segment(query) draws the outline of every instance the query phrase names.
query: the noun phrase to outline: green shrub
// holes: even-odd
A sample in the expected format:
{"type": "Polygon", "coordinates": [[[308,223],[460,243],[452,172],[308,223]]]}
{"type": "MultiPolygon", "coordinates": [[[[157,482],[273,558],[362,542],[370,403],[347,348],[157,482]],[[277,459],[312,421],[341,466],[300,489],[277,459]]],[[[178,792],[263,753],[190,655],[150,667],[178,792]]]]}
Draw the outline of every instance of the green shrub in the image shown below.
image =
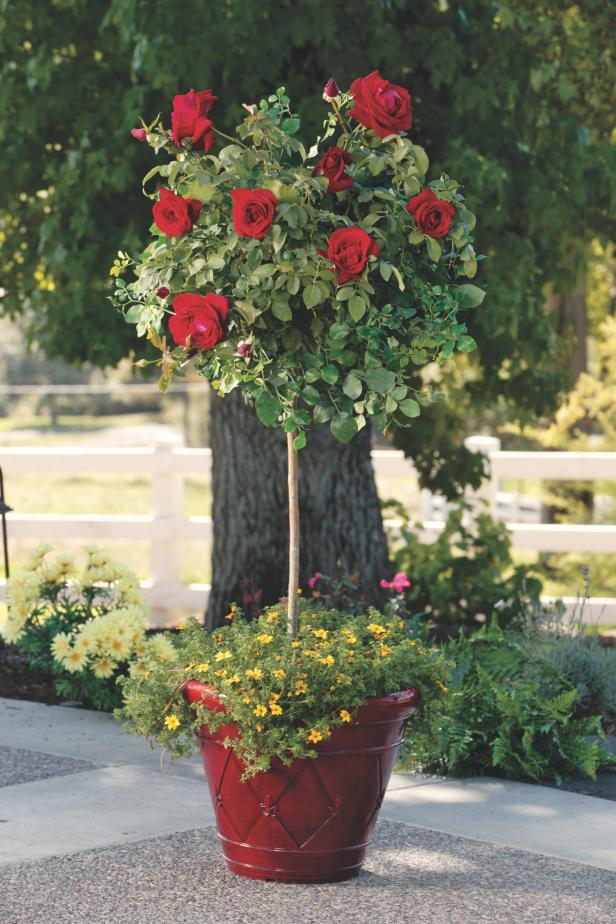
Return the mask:
{"type": "Polygon", "coordinates": [[[461,626],[477,629],[496,609],[502,625],[521,619],[529,604],[538,606],[541,584],[530,567],[514,565],[511,556],[511,542],[505,525],[496,521],[486,512],[473,517],[472,528],[466,521],[465,515],[470,507],[463,502],[450,512],[443,530],[434,543],[428,544],[422,541],[414,524],[402,506],[394,502],[388,502],[385,507],[403,522],[398,534],[392,538],[391,557],[395,569],[408,575],[412,585],[404,596],[414,613],[422,609],[443,635],[461,626]]]}
{"type": "Polygon", "coordinates": [[[493,775],[525,780],[559,779],[578,772],[594,778],[597,768],[607,759],[597,739],[589,740],[589,736],[602,736],[600,717],[575,717],[575,709],[578,693],[561,673],[536,654],[522,633],[504,631],[495,620],[468,638],[462,637],[445,645],[445,654],[456,663],[450,685],[449,711],[436,719],[424,738],[410,735],[404,761],[427,770],[464,776],[493,775]]]}

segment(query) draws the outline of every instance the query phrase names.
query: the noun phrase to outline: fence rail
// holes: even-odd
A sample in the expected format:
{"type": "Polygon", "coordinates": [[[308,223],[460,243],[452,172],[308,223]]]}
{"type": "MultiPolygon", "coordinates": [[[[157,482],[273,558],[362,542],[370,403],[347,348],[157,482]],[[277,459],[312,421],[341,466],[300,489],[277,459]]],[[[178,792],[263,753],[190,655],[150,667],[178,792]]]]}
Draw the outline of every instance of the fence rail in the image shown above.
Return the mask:
{"type": "MultiPolygon", "coordinates": [[[[10,501],[10,479],[21,474],[140,474],[151,478],[151,513],[147,515],[63,515],[11,513],[7,517],[11,538],[41,541],[74,538],[99,542],[116,539],[148,542],[151,580],[143,585],[152,607],[154,623],[163,625],[172,609],[204,611],[210,587],[204,584],[185,585],[180,582],[179,542],[211,540],[212,519],[204,516],[183,517],[183,481],[189,475],[210,473],[212,457],[210,449],[189,449],[160,444],[152,447],[7,447],[0,450],[0,462],[8,479],[7,496],[10,501]]],[[[466,442],[470,449],[486,454],[491,476],[470,500],[486,500],[497,516],[500,482],[502,478],[540,478],[552,480],[616,480],[616,453],[502,452],[497,441],[489,437],[472,437],[466,442]]],[[[507,522],[514,548],[541,551],[594,553],[599,552],[616,552],[616,525],[507,522]]],[[[413,466],[400,451],[377,449],[371,454],[377,476],[413,476],[413,466]]],[[[592,598],[586,612],[587,620],[616,623],[616,598],[592,598]]],[[[434,541],[443,527],[443,520],[430,515],[437,506],[424,496],[421,535],[425,541],[434,541]]],[[[0,582],[0,599],[4,598],[4,582],[0,582]]],[[[574,598],[565,598],[568,605],[575,604],[574,598]]],[[[436,512],[444,517],[446,507],[436,512]]]]}

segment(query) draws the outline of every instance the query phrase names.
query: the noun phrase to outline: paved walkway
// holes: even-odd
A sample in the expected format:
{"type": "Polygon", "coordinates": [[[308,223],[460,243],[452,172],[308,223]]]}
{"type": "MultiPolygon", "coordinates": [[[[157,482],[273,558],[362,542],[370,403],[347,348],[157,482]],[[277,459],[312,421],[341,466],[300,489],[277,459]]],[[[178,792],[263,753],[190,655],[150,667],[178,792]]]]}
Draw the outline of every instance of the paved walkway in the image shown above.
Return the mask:
{"type": "Polygon", "coordinates": [[[161,767],[160,758],[139,739],[130,737],[107,715],[81,710],[0,699],[0,922],[6,924],[151,924],[199,924],[304,922],[354,924],[379,918],[379,924],[495,922],[611,923],[616,917],[616,803],[548,788],[488,779],[457,781],[414,775],[395,775],[383,805],[374,845],[360,879],[346,884],[304,887],[252,882],[231,875],[224,866],[212,827],[214,820],[199,760],[183,760],[161,767]]]}

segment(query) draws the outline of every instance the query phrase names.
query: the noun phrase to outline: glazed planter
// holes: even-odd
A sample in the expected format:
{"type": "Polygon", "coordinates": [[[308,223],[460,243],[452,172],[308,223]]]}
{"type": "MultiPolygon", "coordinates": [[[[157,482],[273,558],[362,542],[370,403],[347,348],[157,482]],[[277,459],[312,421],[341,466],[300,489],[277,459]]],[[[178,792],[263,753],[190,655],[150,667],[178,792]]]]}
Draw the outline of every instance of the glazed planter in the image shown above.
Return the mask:
{"type": "MultiPolygon", "coordinates": [[[[252,878],[302,883],[338,881],[356,876],[361,868],[403,737],[405,722],[418,708],[419,692],[408,690],[378,698],[371,698],[360,708],[353,723],[335,729],[330,739],[315,746],[317,757],[297,760],[287,767],[275,759],[270,769],[242,782],[243,765],[232,748],[224,748],[223,740],[239,737],[238,729],[231,722],[212,732],[204,725],[198,731],[201,752],[225,859],[232,872],[252,878]]],[[[224,697],[219,697],[213,689],[197,681],[186,683],[185,694],[190,703],[205,701],[210,709],[225,712],[224,697]]]]}

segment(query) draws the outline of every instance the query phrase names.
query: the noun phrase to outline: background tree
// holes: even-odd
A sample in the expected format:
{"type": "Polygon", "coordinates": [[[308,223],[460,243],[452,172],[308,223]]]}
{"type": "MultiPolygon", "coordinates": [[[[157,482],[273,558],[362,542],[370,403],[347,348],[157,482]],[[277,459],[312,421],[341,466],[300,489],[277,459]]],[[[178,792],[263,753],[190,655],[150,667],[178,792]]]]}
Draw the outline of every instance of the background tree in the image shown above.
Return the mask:
{"type": "MultiPolygon", "coordinates": [[[[138,118],[169,110],[173,93],[212,85],[222,98],[252,101],[283,83],[295,100],[313,97],[333,70],[341,87],[373,67],[412,90],[415,115],[412,137],[431,151],[435,171],[445,162],[456,177],[473,179],[469,205],[482,215],[478,244],[488,257],[481,270],[489,296],[471,323],[480,351],[450,374],[450,399],[396,440],[417,462],[423,483],[453,496],[478,477],[478,464],[458,445],[467,425],[495,406],[520,423],[553,409],[561,385],[569,320],[586,313],[582,292],[590,241],[614,239],[614,147],[611,141],[611,90],[615,76],[612,43],[616,13],[612,3],[596,0],[580,5],[560,0],[471,0],[409,4],[403,0],[357,0],[352,4],[327,0],[188,0],[184,2],[124,0],[0,0],[0,136],[4,153],[0,165],[0,231],[4,314],[28,314],[31,335],[49,355],[111,365],[132,348],[132,332],[108,306],[106,272],[120,239],[137,250],[149,204],[134,195],[134,177],[150,167],[148,153],[128,135],[138,118]],[[564,306],[557,324],[544,305],[548,287],[564,306]]],[[[273,575],[283,552],[278,534],[263,528],[258,565],[273,575]]],[[[365,522],[330,518],[329,525],[343,547],[350,528],[355,536],[365,522]]],[[[246,426],[241,406],[223,412],[231,435],[246,426]]],[[[339,493],[350,486],[336,460],[332,463],[339,493]]],[[[252,484],[264,480],[255,455],[252,484]]],[[[353,446],[367,466],[367,445],[353,446]]],[[[317,547],[304,560],[318,567],[317,547]]],[[[303,519],[308,535],[319,535],[310,525],[307,511],[303,519]]],[[[240,573],[226,590],[235,597],[240,573]]],[[[376,566],[366,574],[369,585],[376,579],[376,566]]],[[[240,114],[226,106],[230,124],[240,114]]]]}

